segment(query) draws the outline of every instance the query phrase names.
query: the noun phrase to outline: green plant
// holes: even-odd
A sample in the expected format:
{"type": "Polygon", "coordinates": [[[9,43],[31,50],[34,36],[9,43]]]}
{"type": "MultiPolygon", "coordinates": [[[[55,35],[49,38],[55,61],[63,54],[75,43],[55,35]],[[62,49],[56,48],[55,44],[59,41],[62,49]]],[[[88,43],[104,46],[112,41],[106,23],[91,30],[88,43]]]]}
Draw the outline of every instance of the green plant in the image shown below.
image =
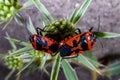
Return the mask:
{"type": "MultiPolygon", "coordinates": [[[[60,67],[62,67],[64,72],[67,79],[68,80],[78,80],[78,78],[75,71],[71,66],[69,63],[72,62],[79,63],[77,64],[81,63],[87,67],[92,70],[93,73],[101,75],[104,73],[106,75],[110,75],[118,73],[120,73],[120,63],[115,63],[108,66],[105,66],[101,64],[97,61],[97,59],[92,53],[92,51],[85,52],[84,54],[80,54],[76,59],[70,58],[72,59],[66,59],[66,60],[61,58],[58,51],[57,56],[52,57],[48,54],[45,54],[42,52],[34,50],[29,42],[26,42],[11,38],[10,37],[7,33],[6,35],[8,36],[6,38],[8,39],[10,43],[13,48],[13,50],[8,51],[8,55],[7,53],[3,58],[5,62],[12,70],[5,80],[8,80],[12,73],[16,70],[18,70],[17,76],[16,80],[19,80],[22,70],[23,71],[27,68],[33,64],[33,69],[37,68],[38,67],[43,70],[47,70],[45,68],[47,64],[53,62],[53,66],[51,74],[50,80],[57,80],[57,79],[59,72],[60,67]],[[18,45],[23,46],[23,47],[19,49],[15,46],[18,45]],[[105,67],[101,69],[99,67],[105,67]]],[[[43,29],[47,32],[43,33],[46,34],[55,39],[59,41],[60,40],[66,35],[62,35],[63,33],[66,34],[67,31],[71,31],[75,29],[75,26],[79,20],[80,19],[82,18],[85,12],[90,4],[92,0],[85,0],[85,1],[81,7],[82,8],[76,8],[70,17],[71,18],[65,19],[63,19],[55,20],[48,11],[42,3],[38,0],[30,0],[24,4],[20,8],[22,9],[29,6],[30,5],[33,4],[37,7],[41,14],[41,18],[40,16],[41,21],[43,24],[43,29]],[[55,35],[51,34],[48,33],[52,31],[55,35]],[[58,36],[56,39],[55,36],[58,35],[58,36]],[[45,20],[46,18],[47,20],[47,21],[45,20]],[[29,2],[29,5],[28,4],[29,2]],[[62,31],[64,32],[61,32],[62,31]]],[[[28,31],[33,34],[36,33],[34,26],[32,23],[31,18],[29,18],[29,21],[25,20],[18,12],[13,15],[12,13],[12,18],[14,17],[18,23],[24,24],[22,25],[26,28],[27,28],[28,31]]],[[[120,34],[108,32],[94,32],[94,34],[97,34],[99,38],[107,38],[120,37],[120,34]]],[[[2,19],[2,17],[0,17],[3,22],[5,19],[2,19]]],[[[9,17],[9,15],[7,18],[6,19],[7,21],[9,17]]]]}

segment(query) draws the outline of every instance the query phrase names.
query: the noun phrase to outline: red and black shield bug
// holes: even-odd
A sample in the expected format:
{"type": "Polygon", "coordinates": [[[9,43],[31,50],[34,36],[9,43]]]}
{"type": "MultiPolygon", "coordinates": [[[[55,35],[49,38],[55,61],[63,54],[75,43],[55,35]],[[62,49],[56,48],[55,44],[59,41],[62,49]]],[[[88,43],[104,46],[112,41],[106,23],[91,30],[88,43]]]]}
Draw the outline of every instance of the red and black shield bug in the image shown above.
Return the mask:
{"type": "Polygon", "coordinates": [[[60,42],[60,50],[59,48],[61,57],[64,57],[62,58],[69,57],[67,58],[71,57],[75,57],[79,55],[77,54],[81,54],[84,53],[84,52],[92,49],[95,42],[97,38],[97,35],[93,34],[91,31],[93,28],[94,27],[90,28],[88,32],[81,33],[77,34],[74,36],[70,36],[66,38],[60,42]]]}
{"type": "Polygon", "coordinates": [[[32,45],[35,50],[39,50],[43,52],[45,52],[49,54],[53,55],[55,55],[53,54],[57,52],[59,47],[59,43],[51,38],[47,37],[48,36],[43,36],[41,32],[41,29],[40,28],[36,28],[37,34],[34,34],[30,35],[29,39],[32,45]]]}

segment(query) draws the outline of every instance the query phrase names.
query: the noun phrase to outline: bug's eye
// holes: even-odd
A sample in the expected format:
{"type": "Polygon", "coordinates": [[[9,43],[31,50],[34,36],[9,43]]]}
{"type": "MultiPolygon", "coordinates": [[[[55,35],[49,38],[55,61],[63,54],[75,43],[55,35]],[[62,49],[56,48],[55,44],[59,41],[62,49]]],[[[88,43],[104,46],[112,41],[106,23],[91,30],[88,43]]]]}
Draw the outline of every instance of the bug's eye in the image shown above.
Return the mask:
{"type": "Polygon", "coordinates": [[[94,39],[96,42],[97,36],[97,35],[94,35],[94,39]]]}
{"type": "Polygon", "coordinates": [[[29,42],[34,42],[34,36],[30,35],[29,40],[31,41],[29,42]]]}

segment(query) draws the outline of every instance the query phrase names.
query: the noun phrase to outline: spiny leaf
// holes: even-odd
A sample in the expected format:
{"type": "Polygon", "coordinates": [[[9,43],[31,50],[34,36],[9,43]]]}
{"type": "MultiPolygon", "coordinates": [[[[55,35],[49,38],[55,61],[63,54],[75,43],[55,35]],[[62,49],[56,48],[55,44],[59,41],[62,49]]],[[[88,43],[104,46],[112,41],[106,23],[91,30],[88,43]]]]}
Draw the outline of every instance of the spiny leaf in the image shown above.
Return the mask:
{"type": "Polygon", "coordinates": [[[92,32],[95,34],[99,37],[102,38],[109,38],[120,37],[120,34],[118,33],[106,32],[92,32]]]}
{"type": "Polygon", "coordinates": [[[102,64],[101,64],[97,61],[95,61],[89,58],[87,58],[90,62],[91,63],[96,67],[106,67],[102,64]]]}
{"type": "Polygon", "coordinates": [[[120,62],[115,62],[117,63],[114,63],[108,66],[106,69],[108,75],[119,74],[120,72],[120,62]]]}
{"type": "Polygon", "coordinates": [[[16,50],[17,48],[14,42],[13,42],[8,34],[9,33],[6,33],[7,37],[7,40],[8,38],[10,45],[11,43],[12,48],[16,50]]]}
{"type": "Polygon", "coordinates": [[[77,75],[75,71],[71,66],[66,60],[62,60],[62,64],[63,70],[67,79],[68,80],[78,80],[77,75]]]}
{"type": "Polygon", "coordinates": [[[36,34],[36,31],[34,26],[30,17],[29,18],[29,24],[26,26],[30,33],[31,32],[32,34],[36,34]]]}
{"type": "Polygon", "coordinates": [[[19,24],[25,26],[26,21],[25,20],[19,13],[16,13],[14,17],[15,21],[19,24]]]}
{"type": "Polygon", "coordinates": [[[14,17],[10,17],[7,21],[5,25],[2,30],[4,30],[11,22],[13,18],[14,17]]]}
{"type": "Polygon", "coordinates": [[[33,49],[32,46],[29,46],[22,48],[18,50],[17,50],[11,54],[7,56],[10,56],[20,53],[32,50],[33,49]]]}
{"type": "Polygon", "coordinates": [[[45,7],[40,1],[41,0],[32,0],[35,5],[39,10],[42,14],[43,15],[51,22],[54,20],[50,13],[49,12],[45,7]]]}
{"type": "Polygon", "coordinates": [[[47,25],[45,19],[43,15],[41,14],[40,18],[43,26],[44,27],[47,25]]]}
{"type": "Polygon", "coordinates": [[[42,62],[40,66],[40,69],[43,69],[47,60],[48,54],[46,54],[46,56],[42,59],[41,63],[42,62]]]}
{"type": "Polygon", "coordinates": [[[7,38],[10,42],[11,41],[16,44],[23,46],[29,46],[31,45],[27,42],[22,41],[12,38],[6,37],[6,40],[7,38]]]}
{"type": "Polygon", "coordinates": [[[15,17],[16,22],[22,25],[32,34],[36,34],[36,31],[33,25],[31,18],[29,16],[29,22],[23,18],[20,14],[16,14],[15,17]]]}
{"type": "Polygon", "coordinates": [[[96,67],[100,67],[100,66],[104,67],[105,66],[101,64],[97,61],[97,57],[94,55],[93,55],[92,51],[87,51],[83,54],[88,60],[89,61],[96,67]]]}
{"type": "Polygon", "coordinates": [[[81,20],[81,18],[84,14],[90,4],[92,0],[85,0],[80,9],[77,9],[77,7],[70,17],[69,21],[70,19],[70,23],[71,21],[74,25],[75,24],[77,23],[80,18],[81,20]]]}
{"type": "Polygon", "coordinates": [[[26,1],[23,5],[21,9],[24,9],[32,5],[34,3],[30,0],[26,1]]]}
{"type": "Polygon", "coordinates": [[[84,64],[85,66],[92,70],[97,72],[97,73],[101,74],[93,64],[85,57],[84,57],[81,53],[78,57],[80,63],[84,64]]]}
{"type": "Polygon", "coordinates": [[[50,80],[57,80],[60,67],[61,58],[59,54],[57,56],[56,54],[56,59],[54,63],[52,68],[52,72],[51,75],[50,80]]]}
{"type": "Polygon", "coordinates": [[[87,51],[83,54],[83,55],[93,60],[97,61],[97,57],[94,55],[93,54],[91,50],[87,51]]]}

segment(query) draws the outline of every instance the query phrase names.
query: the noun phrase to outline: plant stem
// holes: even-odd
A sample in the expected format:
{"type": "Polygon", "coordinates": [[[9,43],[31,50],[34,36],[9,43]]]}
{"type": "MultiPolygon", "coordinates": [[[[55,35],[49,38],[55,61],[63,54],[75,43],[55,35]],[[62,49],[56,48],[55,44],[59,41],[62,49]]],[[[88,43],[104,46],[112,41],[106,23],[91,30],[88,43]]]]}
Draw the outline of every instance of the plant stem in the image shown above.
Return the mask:
{"type": "Polygon", "coordinates": [[[58,74],[59,72],[61,59],[62,59],[59,54],[56,56],[56,59],[54,63],[52,68],[52,72],[51,75],[50,80],[57,80],[58,74]]]}

